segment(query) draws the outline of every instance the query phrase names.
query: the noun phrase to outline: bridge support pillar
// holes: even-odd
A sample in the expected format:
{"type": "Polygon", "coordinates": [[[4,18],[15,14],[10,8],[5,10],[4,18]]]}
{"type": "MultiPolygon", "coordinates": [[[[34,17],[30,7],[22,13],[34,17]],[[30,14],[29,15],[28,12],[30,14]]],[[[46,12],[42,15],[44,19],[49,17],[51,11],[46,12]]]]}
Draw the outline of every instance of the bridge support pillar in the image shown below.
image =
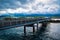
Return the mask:
{"type": "Polygon", "coordinates": [[[35,29],[34,24],[29,24],[31,25],[24,25],[24,35],[25,37],[27,33],[26,32],[26,27],[33,27],[33,35],[35,33],[35,29]]]}
{"type": "Polygon", "coordinates": [[[26,36],[26,26],[24,26],[24,36],[26,36]]]}
{"type": "Polygon", "coordinates": [[[33,24],[33,35],[35,32],[35,28],[33,24]]]}
{"type": "Polygon", "coordinates": [[[43,22],[42,25],[42,27],[47,27],[48,23],[47,22],[43,22]]]}
{"type": "Polygon", "coordinates": [[[38,22],[37,24],[37,32],[38,30],[38,22]]]}

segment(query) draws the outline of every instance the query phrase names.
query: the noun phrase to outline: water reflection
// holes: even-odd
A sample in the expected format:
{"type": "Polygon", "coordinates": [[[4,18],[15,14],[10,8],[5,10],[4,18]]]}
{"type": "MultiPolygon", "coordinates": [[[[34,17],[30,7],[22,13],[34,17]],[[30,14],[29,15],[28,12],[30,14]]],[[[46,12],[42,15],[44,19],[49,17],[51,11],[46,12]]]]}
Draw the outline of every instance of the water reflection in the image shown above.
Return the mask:
{"type": "Polygon", "coordinates": [[[50,30],[48,32],[50,33],[48,33],[51,38],[58,40],[60,40],[60,31],[59,33],[60,29],[60,23],[52,23],[48,26],[50,27],[46,29],[50,30]]]}
{"type": "MultiPolygon", "coordinates": [[[[42,27],[42,29],[39,25],[40,29],[38,33],[39,34],[33,37],[31,35],[31,38],[29,37],[28,36],[29,40],[60,40],[60,23],[50,23],[50,25],[49,23],[47,27],[42,27]]],[[[23,34],[23,27],[17,27],[19,28],[14,28],[1,31],[0,32],[0,40],[26,40],[22,37],[21,37],[23,34]]],[[[27,30],[28,34],[30,32],[32,32],[32,28],[29,28],[28,26],[27,30]]]]}

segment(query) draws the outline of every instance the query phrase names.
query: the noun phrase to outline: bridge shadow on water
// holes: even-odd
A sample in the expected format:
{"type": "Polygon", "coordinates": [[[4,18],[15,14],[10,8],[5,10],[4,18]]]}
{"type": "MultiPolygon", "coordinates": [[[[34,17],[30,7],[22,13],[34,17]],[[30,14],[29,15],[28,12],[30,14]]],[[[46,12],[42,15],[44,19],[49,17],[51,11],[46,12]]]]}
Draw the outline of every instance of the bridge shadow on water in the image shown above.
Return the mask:
{"type": "Polygon", "coordinates": [[[45,35],[43,35],[46,30],[47,27],[43,26],[44,27],[40,27],[35,36],[32,36],[34,37],[30,40],[43,40],[43,36],[45,35]]]}

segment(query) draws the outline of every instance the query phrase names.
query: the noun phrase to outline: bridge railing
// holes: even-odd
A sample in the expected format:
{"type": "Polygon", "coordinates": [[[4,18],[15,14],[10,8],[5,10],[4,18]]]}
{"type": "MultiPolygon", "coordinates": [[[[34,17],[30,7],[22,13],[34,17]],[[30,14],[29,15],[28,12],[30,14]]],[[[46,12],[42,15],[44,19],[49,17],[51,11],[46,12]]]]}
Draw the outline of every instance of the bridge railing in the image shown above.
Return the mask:
{"type": "Polygon", "coordinates": [[[11,26],[19,24],[23,24],[27,23],[32,22],[43,20],[44,19],[38,18],[39,19],[36,18],[34,19],[25,19],[21,20],[23,19],[15,20],[1,20],[0,23],[0,27],[9,26],[11,26]]]}
{"type": "Polygon", "coordinates": [[[28,20],[4,20],[0,21],[0,27],[3,26],[1,27],[5,26],[9,26],[14,25],[21,24],[29,22],[33,22],[35,20],[30,20],[32,19],[28,20]]]}

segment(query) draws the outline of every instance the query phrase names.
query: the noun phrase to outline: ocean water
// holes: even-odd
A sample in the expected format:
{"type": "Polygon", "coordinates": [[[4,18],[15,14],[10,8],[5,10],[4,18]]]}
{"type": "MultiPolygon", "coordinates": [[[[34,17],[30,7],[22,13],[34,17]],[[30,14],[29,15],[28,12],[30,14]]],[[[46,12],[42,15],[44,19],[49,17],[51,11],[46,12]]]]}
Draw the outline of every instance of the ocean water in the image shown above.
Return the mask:
{"type": "MultiPolygon", "coordinates": [[[[24,29],[23,26],[22,27],[12,28],[11,29],[7,29],[7,30],[0,30],[0,40],[60,40],[60,23],[49,23],[47,26],[47,27],[41,27],[41,24],[39,24],[39,30],[38,33],[35,36],[31,36],[30,37],[28,36],[28,37],[25,37],[23,36],[24,35],[24,32],[23,32],[24,29]]],[[[26,30],[28,35],[31,35],[32,34],[32,27],[28,27],[26,28],[27,30],[26,30]]],[[[35,30],[36,30],[36,27],[35,27],[35,30]]],[[[36,25],[35,26],[36,26],[36,25]]]]}

